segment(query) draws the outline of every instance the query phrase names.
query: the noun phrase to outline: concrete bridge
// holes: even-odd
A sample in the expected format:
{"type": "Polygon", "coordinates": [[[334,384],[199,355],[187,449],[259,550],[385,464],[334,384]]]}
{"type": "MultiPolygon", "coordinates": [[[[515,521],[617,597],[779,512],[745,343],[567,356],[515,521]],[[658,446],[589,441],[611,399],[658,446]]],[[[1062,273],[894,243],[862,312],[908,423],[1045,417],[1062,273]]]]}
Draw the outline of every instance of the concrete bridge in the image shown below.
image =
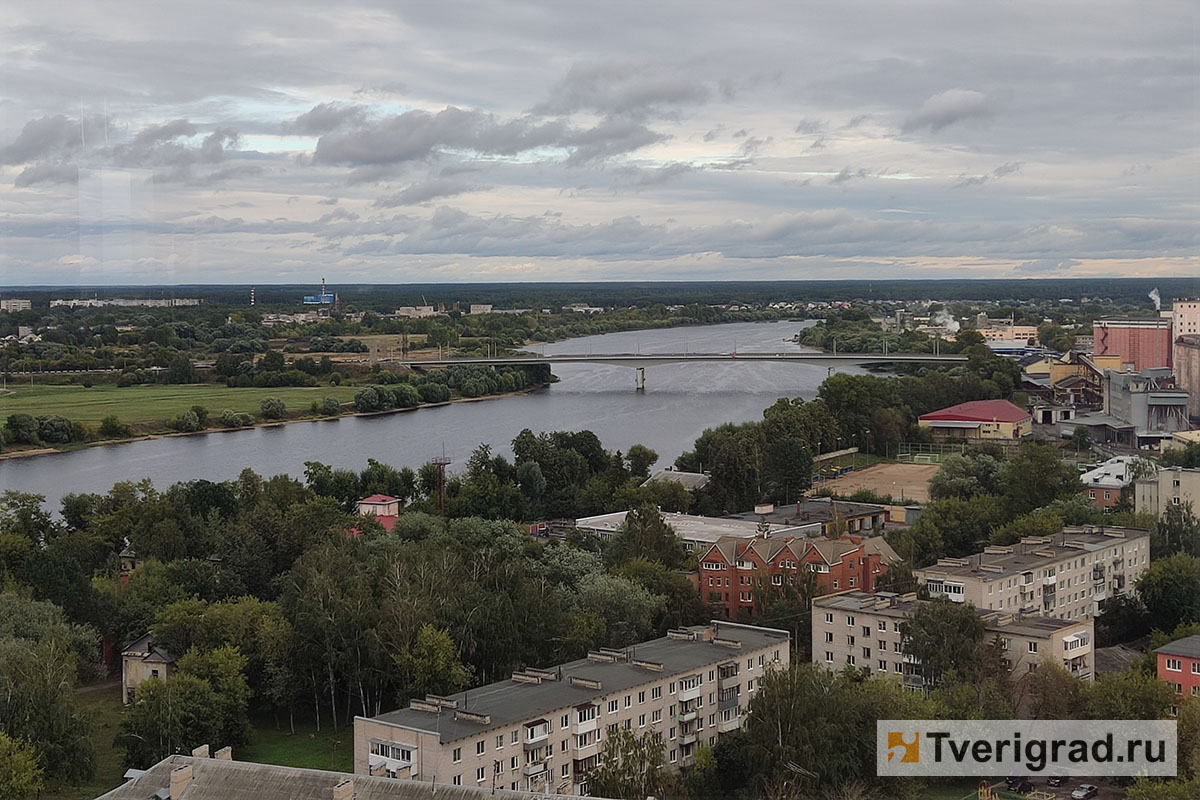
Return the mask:
{"type": "Polygon", "coordinates": [[[635,372],[635,387],[639,392],[645,389],[645,367],[682,363],[710,362],[729,363],[782,362],[826,367],[830,373],[837,367],[909,363],[940,364],[952,365],[967,362],[967,356],[934,354],[796,353],[755,353],[668,353],[646,354],[578,354],[513,356],[422,360],[394,360],[390,362],[414,369],[460,365],[514,366],[592,363],[634,368],[635,372]]]}

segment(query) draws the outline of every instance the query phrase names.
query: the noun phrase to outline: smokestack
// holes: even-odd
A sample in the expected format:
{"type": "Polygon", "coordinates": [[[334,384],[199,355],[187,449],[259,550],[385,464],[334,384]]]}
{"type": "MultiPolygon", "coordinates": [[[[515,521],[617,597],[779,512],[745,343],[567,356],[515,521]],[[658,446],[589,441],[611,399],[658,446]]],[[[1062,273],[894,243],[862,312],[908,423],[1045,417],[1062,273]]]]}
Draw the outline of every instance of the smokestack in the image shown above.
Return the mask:
{"type": "Polygon", "coordinates": [[[173,769],[170,774],[169,789],[169,796],[170,800],[180,800],[181,796],[191,783],[193,775],[193,767],[189,764],[173,769]]]}

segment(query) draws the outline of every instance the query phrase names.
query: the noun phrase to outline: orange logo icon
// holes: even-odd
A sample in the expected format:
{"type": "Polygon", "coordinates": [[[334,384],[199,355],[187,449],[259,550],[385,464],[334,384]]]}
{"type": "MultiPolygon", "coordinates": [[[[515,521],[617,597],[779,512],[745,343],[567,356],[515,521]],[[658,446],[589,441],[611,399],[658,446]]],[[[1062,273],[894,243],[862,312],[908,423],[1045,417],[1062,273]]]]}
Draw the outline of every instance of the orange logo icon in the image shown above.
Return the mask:
{"type": "Polygon", "coordinates": [[[905,740],[903,732],[888,732],[888,754],[887,759],[889,764],[897,754],[898,748],[903,748],[903,754],[900,759],[900,763],[919,763],[919,733],[913,732],[911,742],[905,740]]]}

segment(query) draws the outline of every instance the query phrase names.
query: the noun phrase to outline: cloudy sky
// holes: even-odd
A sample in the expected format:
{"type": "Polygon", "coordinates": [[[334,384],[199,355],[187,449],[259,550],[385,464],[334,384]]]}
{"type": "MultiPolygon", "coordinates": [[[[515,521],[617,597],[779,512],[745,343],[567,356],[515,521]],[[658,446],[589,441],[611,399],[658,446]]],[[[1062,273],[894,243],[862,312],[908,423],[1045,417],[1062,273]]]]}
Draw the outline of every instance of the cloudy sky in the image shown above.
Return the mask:
{"type": "Polygon", "coordinates": [[[1197,5],[1189,0],[948,2],[872,0],[804,3],[647,0],[636,2],[206,0],[198,3],[40,0],[7,4],[0,22],[0,283],[204,283],[465,281],[470,280],[796,279],[911,277],[1050,277],[1200,275],[1197,5]]]}

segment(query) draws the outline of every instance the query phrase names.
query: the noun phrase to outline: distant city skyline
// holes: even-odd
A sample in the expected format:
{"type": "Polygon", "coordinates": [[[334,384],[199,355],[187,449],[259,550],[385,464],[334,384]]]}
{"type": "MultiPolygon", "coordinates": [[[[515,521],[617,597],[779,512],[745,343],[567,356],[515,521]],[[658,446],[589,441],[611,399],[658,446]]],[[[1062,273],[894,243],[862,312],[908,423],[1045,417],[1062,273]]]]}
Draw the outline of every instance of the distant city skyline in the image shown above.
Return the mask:
{"type": "Polygon", "coordinates": [[[19,4],[5,11],[0,91],[0,283],[11,285],[262,284],[434,282],[1159,277],[1200,276],[1200,138],[1195,5],[1175,0],[1003,4],[846,2],[829,5],[652,3],[237,3],[219,1],[190,5],[19,4]]]}

